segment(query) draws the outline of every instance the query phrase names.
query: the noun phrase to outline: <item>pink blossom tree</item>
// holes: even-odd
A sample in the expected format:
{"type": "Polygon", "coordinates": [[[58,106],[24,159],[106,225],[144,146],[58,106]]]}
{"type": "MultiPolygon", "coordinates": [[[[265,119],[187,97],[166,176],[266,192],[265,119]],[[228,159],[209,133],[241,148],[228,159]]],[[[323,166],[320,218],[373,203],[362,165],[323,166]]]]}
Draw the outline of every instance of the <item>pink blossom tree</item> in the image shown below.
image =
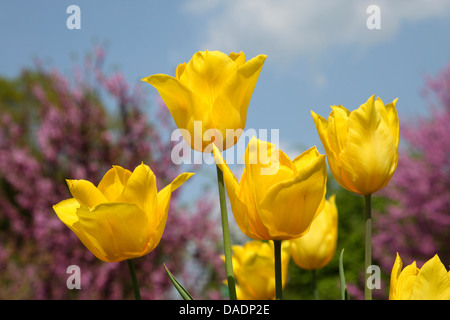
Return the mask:
{"type": "Polygon", "coordinates": [[[400,152],[399,165],[393,178],[383,194],[389,201],[386,212],[375,217],[374,256],[386,272],[390,273],[397,251],[406,265],[416,260],[419,266],[438,253],[444,265],[450,265],[450,115],[450,64],[434,78],[427,78],[424,92],[424,96],[430,107],[430,117],[421,117],[416,120],[406,119],[401,120],[401,137],[405,145],[400,152]]]}
{"type": "MultiPolygon", "coordinates": [[[[119,165],[132,170],[142,161],[150,165],[157,177],[164,177],[158,183],[159,190],[180,173],[180,168],[171,162],[171,143],[163,133],[173,129],[167,109],[160,102],[149,110],[139,85],[132,89],[121,73],[107,75],[103,70],[105,53],[99,46],[92,54],[87,56],[83,65],[75,68],[72,82],[56,69],[48,70],[38,64],[35,69],[27,69],[15,80],[0,79],[0,295],[0,299],[133,299],[132,288],[126,263],[105,263],[95,258],[57,217],[51,206],[71,196],[64,179],[88,179],[96,184],[112,165],[119,165]],[[81,290],[69,290],[66,285],[67,269],[71,265],[79,265],[81,273],[81,290]]],[[[193,295],[201,298],[220,297],[218,292],[223,276],[221,269],[219,221],[214,214],[216,203],[207,196],[183,205],[178,191],[173,194],[166,229],[160,244],[151,254],[134,260],[143,299],[158,299],[177,298],[163,267],[164,262],[193,295]]]]}

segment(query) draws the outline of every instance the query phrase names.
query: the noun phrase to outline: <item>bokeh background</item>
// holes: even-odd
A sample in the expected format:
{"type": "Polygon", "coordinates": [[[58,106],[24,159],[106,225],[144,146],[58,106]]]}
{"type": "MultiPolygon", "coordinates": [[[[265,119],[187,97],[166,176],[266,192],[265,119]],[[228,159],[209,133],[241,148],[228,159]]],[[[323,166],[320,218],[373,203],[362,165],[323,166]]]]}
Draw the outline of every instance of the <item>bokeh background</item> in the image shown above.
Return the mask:
{"type": "MultiPolygon", "coordinates": [[[[326,2],[290,0],[250,0],[94,1],[6,1],[0,5],[0,271],[0,299],[131,299],[132,295],[127,267],[120,263],[103,263],[97,260],[59,220],[51,209],[52,205],[69,196],[64,178],[99,180],[113,163],[132,169],[142,161],[147,162],[161,179],[159,189],[181,171],[193,170],[198,174],[174,195],[164,236],[156,251],[135,261],[144,299],[179,299],[161,266],[164,262],[194,296],[210,299],[224,298],[221,234],[214,166],[206,164],[177,166],[172,163],[170,134],[176,127],[155,90],[139,79],[155,73],[174,74],[175,67],[199,50],[244,51],[248,59],[262,53],[268,55],[249,106],[246,129],[279,129],[279,147],[293,158],[314,144],[324,153],[309,111],[327,116],[331,105],[342,105],[352,111],[374,94],[387,103],[396,98],[401,125],[401,156],[397,171],[387,187],[374,196],[374,261],[383,271],[382,289],[374,291],[375,298],[385,299],[389,273],[398,251],[406,264],[416,260],[419,266],[437,252],[445,266],[450,266],[450,164],[450,38],[450,2],[446,0],[408,0],[386,1],[335,0],[326,2]],[[73,264],[79,265],[82,273],[82,290],[68,290],[66,268],[73,264]],[[71,14],[65,11],[73,3],[81,9],[81,29],[67,29],[66,22],[71,14]],[[366,27],[368,5],[380,7],[380,29],[371,30],[366,27]]],[[[364,278],[363,219],[363,199],[339,188],[330,174],[328,194],[335,193],[339,212],[338,250],[329,265],[317,272],[320,299],[339,299],[338,256],[343,247],[347,282],[351,299],[359,299],[364,278]]],[[[312,299],[311,274],[291,263],[285,299],[312,299]]],[[[230,211],[233,244],[241,244],[248,241],[235,225],[230,211]]],[[[232,156],[235,163],[245,150],[237,150],[232,156]]],[[[191,160],[202,156],[193,151],[191,160]]],[[[240,164],[233,167],[239,176],[240,164]]]]}

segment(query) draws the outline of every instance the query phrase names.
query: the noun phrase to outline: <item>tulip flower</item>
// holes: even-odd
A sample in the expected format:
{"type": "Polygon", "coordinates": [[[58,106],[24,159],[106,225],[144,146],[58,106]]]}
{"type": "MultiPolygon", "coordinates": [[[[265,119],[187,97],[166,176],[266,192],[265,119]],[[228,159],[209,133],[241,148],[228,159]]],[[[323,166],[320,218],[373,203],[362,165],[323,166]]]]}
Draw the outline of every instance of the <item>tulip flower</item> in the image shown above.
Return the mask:
{"type": "Polygon", "coordinates": [[[64,200],[53,206],[56,213],[63,223],[67,225],[78,237],[85,246],[99,259],[106,262],[115,262],[144,256],[153,250],[159,243],[165,227],[172,192],[180,186],[194,174],[190,173],[183,173],[167,186],[158,192],[157,191],[155,175],[147,165],[141,164],[132,172],[119,166],[115,166],[107,172],[97,187],[87,180],[66,180],[73,198],[64,200]]]}
{"type": "MultiPolygon", "coordinates": [[[[274,246],[272,242],[254,240],[242,246],[237,245],[233,246],[233,267],[237,282],[236,291],[239,300],[269,300],[275,298],[274,256],[274,246]]],[[[290,259],[288,242],[285,242],[282,247],[282,267],[283,271],[282,286],[284,287],[287,281],[288,268],[290,259]]]]}
{"type": "Polygon", "coordinates": [[[218,148],[214,146],[213,156],[217,166],[223,172],[224,180],[235,219],[242,232],[251,238],[258,240],[274,240],[275,262],[276,295],[277,299],[282,299],[282,285],[281,252],[282,240],[288,240],[299,237],[307,232],[319,208],[323,206],[327,180],[325,157],[319,154],[315,147],[304,152],[293,161],[283,152],[270,143],[261,141],[253,137],[248,144],[244,158],[245,167],[239,183],[223,159],[218,148]]]}
{"type": "MultiPolygon", "coordinates": [[[[244,52],[226,54],[219,51],[207,51],[196,52],[189,62],[178,64],[174,77],[163,74],[157,74],[141,79],[155,87],[171,113],[178,128],[185,141],[196,151],[212,153],[214,145],[221,150],[228,149],[236,144],[245,126],[248,106],[266,56],[261,54],[247,62],[244,52]]],[[[230,298],[235,299],[234,281],[232,279],[231,250],[222,172],[217,168],[218,181],[227,275],[229,279],[230,298]]]]}
{"type": "MultiPolygon", "coordinates": [[[[351,112],[342,106],[332,106],[332,111],[327,120],[311,111],[320,138],[323,144],[331,171],[335,179],[343,188],[365,197],[365,215],[366,219],[365,232],[365,270],[371,265],[371,231],[372,227],[371,214],[371,195],[386,186],[394,173],[398,163],[399,127],[399,122],[396,107],[397,99],[386,105],[379,99],[372,96],[356,110],[351,112]]],[[[372,296],[370,287],[366,286],[365,298],[370,300],[372,296]]],[[[366,271],[366,281],[370,275],[366,271]]]]}
{"type": "Polygon", "coordinates": [[[423,265],[421,269],[417,268],[415,261],[403,269],[403,264],[399,254],[397,253],[395,262],[392,268],[389,297],[390,300],[450,300],[450,271],[447,271],[445,267],[442,263],[437,254],[423,265]]]}
{"type": "Polygon", "coordinates": [[[245,167],[239,183],[225,162],[217,148],[214,149],[214,156],[216,163],[223,172],[226,187],[235,219],[242,232],[249,237],[258,240],[288,240],[298,238],[308,231],[319,207],[323,207],[326,188],[326,164],[324,155],[320,155],[314,146],[291,161],[283,151],[277,149],[274,144],[258,140],[254,136],[249,143],[244,157],[245,167]]]}
{"type": "Polygon", "coordinates": [[[141,80],[149,83],[155,87],[170,111],[185,140],[194,150],[204,152],[212,152],[211,144],[214,143],[222,151],[235,145],[245,126],[248,106],[266,56],[261,54],[247,62],[244,52],[226,54],[219,51],[206,51],[196,52],[188,63],[182,63],[178,65],[174,77],[163,74],[158,74],[147,77],[141,80]]]}
{"type": "Polygon", "coordinates": [[[332,106],[332,111],[329,116],[328,120],[312,112],[316,127],[326,153],[331,172],[338,183],[344,188],[357,194],[366,195],[372,194],[386,186],[393,174],[398,164],[399,124],[396,108],[397,98],[386,106],[379,97],[375,102],[374,95],[356,110],[351,112],[342,106],[332,106]]]}
{"type": "Polygon", "coordinates": [[[306,270],[317,270],[326,266],[331,260],[336,250],[337,238],[338,214],[337,208],[335,202],[335,195],[333,195],[326,201],[322,210],[317,216],[312,223],[308,233],[301,237],[296,239],[290,240],[290,253],[295,263],[300,267],[306,270]]]}

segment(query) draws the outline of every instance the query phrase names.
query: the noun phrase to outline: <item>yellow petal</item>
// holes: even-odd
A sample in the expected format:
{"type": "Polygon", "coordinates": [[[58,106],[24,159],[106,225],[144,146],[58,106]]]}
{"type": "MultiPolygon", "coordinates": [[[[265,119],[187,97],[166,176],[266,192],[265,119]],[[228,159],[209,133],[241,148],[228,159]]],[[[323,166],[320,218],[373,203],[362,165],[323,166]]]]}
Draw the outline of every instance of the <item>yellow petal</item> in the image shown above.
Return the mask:
{"type": "Polygon", "coordinates": [[[175,78],[178,80],[180,80],[181,75],[183,74],[187,64],[184,62],[180,64],[177,67],[175,74],[175,78]]]}
{"type": "Polygon", "coordinates": [[[251,193],[254,199],[255,205],[258,207],[263,200],[270,187],[279,182],[293,179],[297,172],[295,167],[287,155],[283,151],[278,149],[274,144],[252,137],[247,147],[245,155],[245,169],[247,174],[246,177],[249,186],[251,186],[251,193]]]}
{"type": "Polygon", "coordinates": [[[384,122],[374,103],[373,95],[369,100],[358,109],[351,113],[348,120],[348,131],[345,146],[339,156],[344,174],[340,173],[344,185],[351,191],[364,195],[373,193],[384,187],[388,183],[396,168],[398,160],[398,154],[394,140],[389,126],[384,122]]]}
{"type": "MultiPolygon", "coordinates": [[[[246,122],[247,112],[250,101],[260,73],[262,69],[266,56],[260,55],[240,66],[235,72],[230,75],[229,79],[225,82],[223,87],[220,92],[218,91],[213,103],[212,111],[211,115],[214,127],[221,131],[224,137],[227,136],[226,129],[244,129],[246,122]]],[[[224,149],[228,148],[236,142],[227,139],[227,143],[224,147],[224,149]]]]}
{"type": "Polygon", "coordinates": [[[234,61],[240,66],[241,66],[246,63],[246,58],[245,54],[241,51],[242,52],[236,53],[233,52],[229,54],[229,57],[234,61]]]}
{"type": "Polygon", "coordinates": [[[104,176],[100,182],[98,188],[103,194],[107,199],[108,201],[113,202],[117,200],[122,195],[123,189],[125,185],[132,173],[132,172],[119,166],[113,166],[113,168],[109,170],[104,176]]]}
{"type": "Polygon", "coordinates": [[[147,253],[148,243],[150,230],[142,226],[148,225],[147,215],[137,206],[133,204],[123,203],[105,203],[97,206],[90,210],[82,206],[77,211],[79,218],[79,222],[82,228],[84,239],[80,238],[87,248],[100,259],[107,262],[116,262],[128,259],[139,257],[147,253]]]}
{"type": "Polygon", "coordinates": [[[194,101],[191,91],[177,79],[167,75],[161,74],[157,74],[142,79],[142,81],[148,82],[156,88],[171,114],[178,128],[186,128],[190,113],[192,113],[192,109],[194,101]]]}
{"type": "Polygon", "coordinates": [[[309,230],[305,235],[290,241],[290,252],[296,264],[302,268],[308,270],[316,270],[325,267],[330,261],[335,253],[337,240],[337,209],[335,203],[335,195],[332,195],[325,203],[325,205],[313,221],[309,230]]]}
{"type": "Polygon", "coordinates": [[[53,206],[53,208],[60,220],[72,230],[77,228],[77,224],[79,219],[76,213],[77,210],[80,206],[79,202],[74,198],[69,198],[71,199],[64,200],[53,206]]]}
{"type": "Polygon", "coordinates": [[[208,101],[208,105],[212,106],[217,94],[221,92],[224,85],[233,73],[235,73],[239,65],[227,55],[219,51],[207,51],[196,52],[186,66],[183,73],[180,77],[180,81],[188,88],[197,95],[205,97],[208,101]]]}
{"type": "Polygon", "coordinates": [[[332,106],[332,111],[328,119],[328,131],[327,129],[328,136],[328,140],[330,144],[330,147],[334,150],[337,155],[341,152],[345,145],[348,127],[348,118],[350,113],[347,109],[342,106],[332,106]]]}
{"type": "Polygon", "coordinates": [[[432,259],[428,260],[422,267],[419,272],[412,288],[410,299],[413,300],[450,300],[450,280],[447,275],[447,270],[436,254],[432,259]]]}
{"type": "Polygon", "coordinates": [[[89,207],[93,207],[101,203],[106,203],[108,201],[101,191],[90,182],[86,180],[71,180],[67,179],[66,181],[70,191],[72,195],[80,204],[85,205],[89,207]]]}
{"type": "Polygon", "coordinates": [[[193,173],[182,173],[175,178],[171,183],[164,188],[158,192],[157,197],[158,201],[157,220],[159,225],[163,221],[165,222],[169,208],[170,201],[171,197],[171,193],[173,192],[195,174],[193,173]]]}
{"type": "Polygon", "coordinates": [[[89,214],[90,210],[87,206],[83,205],[81,206],[75,198],[69,198],[71,199],[64,200],[57,204],[52,207],[60,219],[66,226],[70,228],[84,245],[98,258],[106,262],[105,257],[97,248],[100,247],[95,239],[91,236],[85,233],[81,224],[79,220],[78,210],[82,210],[88,214],[89,214]]]}
{"type": "Polygon", "coordinates": [[[148,224],[151,231],[149,242],[149,251],[153,250],[159,243],[165,229],[170,204],[171,194],[173,192],[190,178],[195,173],[183,173],[178,176],[168,185],[157,193],[157,209],[155,213],[156,218],[149,219],[149,222],[154,224],[148,224]]]}
{"type": "Polygon", "coordinates": [[[328,128],[328,123],[326,119],[319,115],[311,111],[312,117],[313,117],[318,134],[326,153],[327,158],[330,169],[334,177],[339,184],[345,188],[345,186],[342,177],[342,170],[340,166],[340,163],[338,155],[331,146],[329,141],[328,128]]]}
{"type": "Polygon", "coordinates": [[[246,174],[246,170],[245,168],[241,178],[241,183],[240,185],[223,158],[218,148],[214,145],[213,155],[216,164],[223,173],[225,185],[230,202],[233,214],[237,224],[242,232],[252,239],[258,239],[262,240],[269,239],[268,236],[267,230],[261,222],[259,218],[250,192],[250,188],[247,183],[246,174]]]}
{"type": "Polygon", "coordinates": [[[396,146],[397,150],[398,149],[399,143],[399,121],[397,112],[396,108],[396,104],[398,100],[398,98],[396,98],[390,103],[386,105],[385,106],[388,118],[389,126],[393,135],[396,146]]]}
{"type": "Polygon", "coordinates": [[[156,178],[153,172],[150,167],[144,164],[141,164],[135,168],[133,172],[127,181],[126,185],[125,185],[121,196],[120,201],[128,203],[132,203],[137,205],[145,212],[150,212],[156,208],[156,197],[157,195],[156,178]]]}
{"type": "Polygon", "coordinates": [[[305,170],[299,171],[297,176],[293,179],[279,183],[271,187],[260,206],[260,216],[265,226],[269,229],[272,239],[279,240],[287,240],[299,237],[307,232],[325,195],[326,189],[326,167],[325,156],[321,155],[311,162],[305,170]]]}
{"type": "Polygon", "coordinates": [[[410,298],[413,286],[418,274],[419,270],[416,266],[415,260],[413,263],[405,267],[401,272],[397,282],[396,294],[397,300],[409,300],[410,298]]]}
{"type": "Polygon", "coordinates": [[[397,300],[396,291],[398,284],[398,279],[401,273],[403,265],[400,255],[397,252],[395,261],[391,272],[390,283],[389,299],[392,300],[397,300]]]}

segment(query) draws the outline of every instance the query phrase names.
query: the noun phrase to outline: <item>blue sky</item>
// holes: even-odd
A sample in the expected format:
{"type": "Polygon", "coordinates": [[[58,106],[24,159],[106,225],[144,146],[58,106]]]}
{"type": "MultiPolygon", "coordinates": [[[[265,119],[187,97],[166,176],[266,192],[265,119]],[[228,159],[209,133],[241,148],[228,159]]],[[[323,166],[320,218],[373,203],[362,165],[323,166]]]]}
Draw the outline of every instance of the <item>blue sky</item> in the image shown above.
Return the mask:
{"type": "MultiPolygon", "coordinates": [[[[246,129],[279,129],[280,147],[293,157],[315,144],[324,153],[310,114],[310,110],[327,117],[331,106],[341,104],[352,111],[374,94],[387,102],[399,97],[397,106],[400,119],[427,114],[426,105],[420,94],[425,75],[433,75],[450,62],[450,0],[398,0],[394,1],[336,0],[329,1],[273,0],[172,0],[168,1],[138,0],[129,1],[107,0],[86,1],[44,0],[37,1],[3,0],[0,9],[1,76],[15,76],[22,68],[33,66],[33,58],[38,57],[69,75],[74,57],[80,58],[93,48],[95,41],[107,44],[107,67],[122,70],[129,81],[133,83],[148,75],[162,73],[173,75],[176,65],[187,60],[199,50],[244,51],[248,59],[262,53],[268,55],[249,106],[246,129]],[[66,26],[67,6],[77,4],[81,11],[81,30],[69,30],[66,26]],[[381,30],[369,30],[365,25],[370,15],[365,11],[369,5],[379,5],[381,30]]],[[[150,85],[143,83],[152,98],[158,94],[150,85]]]]}

